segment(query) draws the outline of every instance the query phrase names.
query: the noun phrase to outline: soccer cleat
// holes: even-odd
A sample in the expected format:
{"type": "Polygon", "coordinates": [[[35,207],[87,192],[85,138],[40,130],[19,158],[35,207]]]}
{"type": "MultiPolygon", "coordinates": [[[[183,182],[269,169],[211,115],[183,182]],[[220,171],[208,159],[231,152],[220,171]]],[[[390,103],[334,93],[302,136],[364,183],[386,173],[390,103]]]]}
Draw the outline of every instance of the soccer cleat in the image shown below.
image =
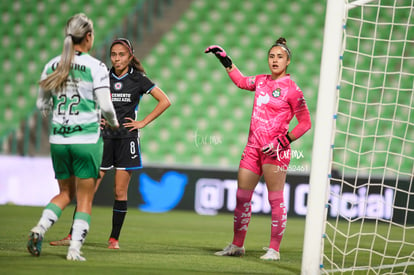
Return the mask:
{"type": "Polygon", "coordinates": [[[42,247],[43,236],[40,232],[39,228],[38,227],[34,227],[29,234],[29,239],[27,243],[27,248],[30,253],[34,256],[40,256],[41,251],[42,247]]]}
{"type": "Polygon", "coordinates": [[[221,251],[215,252],[214,254],[218,256],[243,256],[245,253],[245,248],[243,247],[239,247],[233,244],[230,244],[221,251]]]}
{"type": "Polygon", "coordinates": [[[260,259],[265,260],[276,261],[280,260],[280,253],[277,251],[271,248],[264,247],[263,249],[267,251],[264,255],[260,257],[260,259]]]}
{"type": "Polygon", "coordinates": [[[71,248],[68,249],[67,260],[74,261],[86,261],[86,258],[85,258],[81,256],[81,252],[79,250],[71,248]]]}
{"type": "Polygon", "coordinates": [[[70,245],[71,235],[69,234],[68,236],[60,240],[55,241],[51,241],[49,244],[53,246],[68,246],[70,245]]]}
{"type": "Polygon", "coordinates": [[[108,248],[111,249],[119,249],[120,247],[119,248],[119,244],[118,240],[117,240],[114,238],[110,238],[108,242],[108,248]]]}

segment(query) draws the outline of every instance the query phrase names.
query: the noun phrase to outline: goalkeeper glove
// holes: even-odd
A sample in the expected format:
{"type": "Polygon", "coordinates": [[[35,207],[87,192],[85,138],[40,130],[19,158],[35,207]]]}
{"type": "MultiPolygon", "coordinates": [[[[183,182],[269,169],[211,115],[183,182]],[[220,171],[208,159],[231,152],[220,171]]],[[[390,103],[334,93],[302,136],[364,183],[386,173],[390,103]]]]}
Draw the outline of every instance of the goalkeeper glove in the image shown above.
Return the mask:
{"type": "Polygon", "coordinates": [[[272,156],[274,156],[277,152],[279,148],[283,150],[287,149],[292,141],[288,135],[288,134],[284,135],[281,135],[275,138],[275,140],[262,148],[262,152],[267,155],[272,156]],[[275,147],[276,144],[276,149],[275,147]]]}
{"type": "Polygon", "coordinates": [[[231,68],[233,63],[232,62],[231,58],[228,56],[223,48],[217,45],[214,45],[210,46],[203,52],[208,53],[213,52],[215,55],[219,60],[225,68],[231,68]]]}

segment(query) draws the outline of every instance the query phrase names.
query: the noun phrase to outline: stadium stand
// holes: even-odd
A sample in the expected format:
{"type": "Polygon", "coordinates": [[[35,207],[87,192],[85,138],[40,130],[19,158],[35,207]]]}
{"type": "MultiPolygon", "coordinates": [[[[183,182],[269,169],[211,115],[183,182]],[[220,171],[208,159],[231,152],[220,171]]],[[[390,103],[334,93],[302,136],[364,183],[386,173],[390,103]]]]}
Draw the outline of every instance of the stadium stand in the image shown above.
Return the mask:
{"type": "MultiPolygon", "coordinates": [[[[236,88],[216,59],[203,53],[205,48],[212,44],[219,44],[225,48],[233,60],[245,75],[268,73],[266,54],[270,45],[280,36],[286,37],[294,56],[288,71],[303,91],[312,115],[315,115],[323,34],[325,4],[309,0],[300,0],[293,2],[223,0],[195,0],[172,27],[145,56],[139,55],[148,74],[169,96],[173,104],[159,120],[143,129],[141,134],[143,159],[145,163],[176,165],[196,165],[228,167],[237,167],[247,137],[254,94],[236,88]]],[[[4,71],[0,78],[4,88],[1,92],[0,115],[0,137],[5,136],[18,126],[17,118],[22,119],[33,111],[37,87],[36,83],[44,62],[55,54],[59,54],[61,45],[61,26],[72,13],[83,11],[95,21],[96,34],[96,48],[110,40],[105,30],[125,27],[118,18],[128,19],[129,11],[137,11],[137,3],[142,1],[130,0],[118,1],[116,5],[111,1],[97,0],[85,5],[78,5],[78,0],[62,2],[49,0],[42,3],[19,1],[9,4],[3,1],[0,5],[2,24],[7,27],[1,29],[1,45],[4,50],[0,52],[4,71]]],[[[292,169],[297,172],[309,172],[313,138],[313,129],[294,144],[292,149],[296,151],[291,163],[292,169]]],[[[156,103],[150,96],[144,96],[140,105],[139,119],[148,113],[156,103]]],[[[366,111],[356,106],[348,106],[344,103],[343,107],[360,114],[366,111]]],[[[338,127],[348,127],[347,121],[338,121],[338,127]]],[[[367,76],[360,74],[361,81],[368,81],[367,76]]],[[[406,114],[405,120],[412,119],[413,114],[406,114]]],[[[392,129],[398,132],[407,129],[403,127],[392,129]]],[[[400,54],[401,50],[395,47],[395,55],[400,54]]],[[[339,144],[347,140],[339,138],[339,144]]],[[[357,129],[362,125],[351,125],[357,129]]],[[[296,124],[295,118],[290,128],[296,124]]]]}
{"type": "MultiPolygon", "coordinates": [[[[162,119],[142,130],[143,158],[152,163],[187,164],[228,167],[237,166],[247,137],[254,94],[236,88],[216,59],[203,53],[204,49],[211,44],[218,44],[224,47],[235,62],[245,75],[267,73],[267,51],[271,44],[280,36],[286,37],[293,52],[293,61],[289,71],[305,93],[311,112],[315,107],[322,40],[324,5],[301,1],[296,4],[275,3],[274,1],[263,1],[258,6],[252,1],[232,1],[194,1],[181,19],[150,53],[143,61],[148,73],[171,97],[173,104],[162,119]]],[[[297,152],[297,158],[292,160],[293,167],[304,170],[309,169],[312,143],[311,132],[306,137],[295,143],[294,148],[297,152]]],[[[145,115],[153,106],[151,100],[144,96],[139,115],[145,115]]]]}
{"type": "MultiPolygon", "coordinates": [[[[23,136],[30,135],[30,131],[24,128],[25,121],[30,121],[30,125],[34,123],[39,115],[35,109],[35,101],[38,87],[37,83],[44,65],[52,57],[61,53],[63,34],[63,27],[70,16],[79,12],[85,12],[95,23],[95,43],[92,55],[104,52],[103,58],[107,58],[106,48],[115,35],[124,33],[124,19],[130,16],[133,11],[150,7],[154,10],[159,10],[161,5],[170,5],[173,0],[157,0],[153,1],[141,0],[121,0],[114,5],[113,1],[99,0],[82,3],[77,0],[66,1],[50,0],[43,1],[16,1],[12,3],[0,2],[0,18],[2,24],[0,44],[2,48],[0,55],[2,62],[2,73],[0,77],[0,83],[2,83],[0,110],[0,152],[25,155],[29,153],[26,145],[22,144],[23,136]]],[[[36,150],[30,154],[40,154],[36,150]]],[[[136,25],[133,30],[140,29],[136,25]]],[[[35,128],[33,132],[39,132],[35,128]]],[[[148,12],[147,17],[152,15],[148,12]]],[[[36,139],[34,143],[39,144],[36,139]]],[[[39,127],[44,127],[38,123],[39,127]]]]}

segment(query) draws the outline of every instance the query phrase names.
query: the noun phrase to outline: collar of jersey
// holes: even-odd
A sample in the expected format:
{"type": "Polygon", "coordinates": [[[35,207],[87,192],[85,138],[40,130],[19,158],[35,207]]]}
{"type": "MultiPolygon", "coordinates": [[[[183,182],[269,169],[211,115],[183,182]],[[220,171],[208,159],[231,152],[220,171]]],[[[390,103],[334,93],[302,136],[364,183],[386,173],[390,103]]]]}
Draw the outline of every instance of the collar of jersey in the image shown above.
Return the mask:
{"type": "Polygon", "coordinates": [[[114,69],[112,68],[111,67],[111,72],[112,76],[118,80],[120,80],[133,73],[133,69],[134,69],[133,67],[129,67],[129,71],[123,75],[124,76],[119,77],[114,73],[114,69]]]}
{"type": "MultiPolygon", "coordinates": [[[[274,81],[281,81],[287,78],[291,79],[290,78],[290,74],[286,74],[286,75],[278,79],[274,80],[272,79],[274,81]]],[[[270,77],[270,79],[272,75],[269,75],[270,77]]]]}

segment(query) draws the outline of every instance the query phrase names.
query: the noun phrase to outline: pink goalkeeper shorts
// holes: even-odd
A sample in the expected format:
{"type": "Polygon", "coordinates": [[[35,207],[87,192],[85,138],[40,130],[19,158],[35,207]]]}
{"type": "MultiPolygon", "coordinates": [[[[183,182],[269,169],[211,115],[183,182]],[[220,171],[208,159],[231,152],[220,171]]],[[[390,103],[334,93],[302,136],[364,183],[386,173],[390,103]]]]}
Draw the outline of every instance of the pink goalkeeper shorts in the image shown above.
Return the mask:
{"type": "Polygon", "coordinates": [[[243,152],[240,163],[239,167],[247,169],[261,176],[263,173],[262,166],[265,164],[270,164],[275,165],[287,171],[290,161],[291,153],[290,148],[286,150],[280,151],[274,156],[271,157],[261,152],[261,148],[257,148],[246,146],[243,152]]]}

